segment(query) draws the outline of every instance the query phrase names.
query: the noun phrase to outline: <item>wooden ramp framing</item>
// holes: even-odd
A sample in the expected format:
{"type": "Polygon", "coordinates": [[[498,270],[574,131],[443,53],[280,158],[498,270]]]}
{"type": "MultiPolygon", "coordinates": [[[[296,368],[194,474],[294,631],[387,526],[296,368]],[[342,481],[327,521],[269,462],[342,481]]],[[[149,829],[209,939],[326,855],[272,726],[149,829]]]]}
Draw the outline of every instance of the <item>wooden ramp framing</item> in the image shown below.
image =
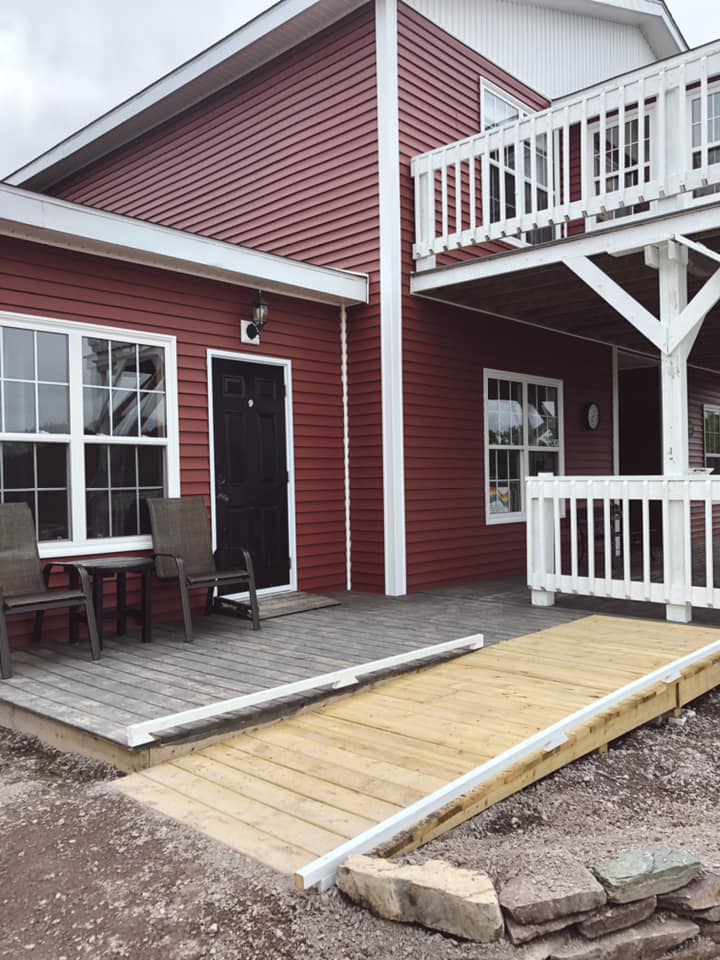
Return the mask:
{"type": "Polygon", "coordinates": [[[385,856],[410,851],[559,768],[639,726],[676,709],[720,683],[720,630],[637,620],[592,616],[534,633],[396,678],[255,730],[248,731],[116,782],[122,792],[274,869],[295,875],[299,887],[331,884],[337,867],[348,855],[381,847],[385,856]]]}

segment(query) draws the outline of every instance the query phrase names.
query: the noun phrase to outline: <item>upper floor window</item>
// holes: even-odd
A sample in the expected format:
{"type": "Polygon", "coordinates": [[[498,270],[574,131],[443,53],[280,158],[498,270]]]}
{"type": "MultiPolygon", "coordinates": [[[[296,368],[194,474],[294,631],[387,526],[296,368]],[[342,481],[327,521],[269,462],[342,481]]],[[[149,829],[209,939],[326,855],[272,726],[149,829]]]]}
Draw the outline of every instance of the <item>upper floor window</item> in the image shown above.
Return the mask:
{"type": "MultiPolygon", "coordinates": [[[[535,179],[532,178],[532,153],[529,141],[523,141],[520,151],[521,156],[517,157],[515,144],[505,146],[503,150],[490,151],[490,222],[513,218],[528,211],[547,209],[549,204],[548,181],[548,155],[546,135],[541,135],[537,140],[535,152],[535,179]],[[518,209],[518,198],[522,209],[518,209]]],[[[530,112],[522,103],[482,78],[481,83],[481,130],[484,131],[528,116],[530,112]]],[[[521,239],[528,243],[540,243],[555,239],[556,232],[553,226],[526,232],[521,239]]]]}
{"type": "Polygon", "coordinates": [[[716,407],[706,406],[704,409],[704,451],[705,467],[712,469],[713,472],[717,472],[720,468],[720,408],[716,407]]]}
{"type": "Polygon", "coordinates": [[[0,502],[26,502],[32,511],[43,556],[149,545],[149,526],[145,502],[149,497],[178,493],[178,451],[177,428],[171,411],[176,410],[176,380],[173,338],[148,337],[127,331],[2,314],[0,320],[0,502]]]}
{"type": "MultiPolygon", "coordinates": [[[[705,124],[707,153],[707,164],[712,165],[720,163],[720,89],[715,88],[708,91],[706,103],[707,115],[705,124]]],[[[694,94],[690,99],[691,118],[692,169],[700,169],[703,164],[703,134],[702,99],[700,95],[694,94]]],[[[693,197],[702,197],[715,194],[720,190],[720,184],[713,184],[697,189],[693,193],[693,197]]]]}
{"type": "Polygon", "coordinates": [[[525,520],[525,478],[543,472],[561,474],[563,466],[562,381],[487,370],[485,374],[486,509],[488,523],[525,520]]]}
{"type": "MultiPolygon", "coordinates": [[[[619,191],[650,181],[652,157],[651,116],[646,113],[643,119],[643,139],[639,138],[640,122],[638,115],[625,118],[623,135],[621,144],[621,129],[618,117],[608,117],[602,142],[600,125],[596,124],[590,128],[592,163],[592,193],[596,196],[619,191]]],[[[600,222],[622,218],[648,209],[647,204],[626,206],[598,216],[596,220],[600,222]]]]}

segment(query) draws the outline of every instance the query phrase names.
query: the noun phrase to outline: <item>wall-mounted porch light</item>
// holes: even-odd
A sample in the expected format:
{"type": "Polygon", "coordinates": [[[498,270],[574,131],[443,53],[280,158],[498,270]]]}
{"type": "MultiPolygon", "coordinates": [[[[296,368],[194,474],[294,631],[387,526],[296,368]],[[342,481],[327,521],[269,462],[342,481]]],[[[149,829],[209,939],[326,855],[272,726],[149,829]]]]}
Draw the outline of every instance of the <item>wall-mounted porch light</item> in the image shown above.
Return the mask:
{"type": "Polygon", "coordinates": [[[242,342],[253,343],[259,343],[263,331],[268,321],[268,316],[269,312],[267,304],[263,297],[262,291],[258,291],[258,296],[253,309],[253,318],[251,321],[241,320],[241,338],[242,342]]]}

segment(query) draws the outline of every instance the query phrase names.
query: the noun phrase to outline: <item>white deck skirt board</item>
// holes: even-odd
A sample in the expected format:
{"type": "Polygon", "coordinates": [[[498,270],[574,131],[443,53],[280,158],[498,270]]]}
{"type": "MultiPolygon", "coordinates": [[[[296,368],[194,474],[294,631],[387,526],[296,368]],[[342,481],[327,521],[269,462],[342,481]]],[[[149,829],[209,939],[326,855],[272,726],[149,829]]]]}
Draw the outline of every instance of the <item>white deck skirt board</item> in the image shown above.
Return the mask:
{"type": "Polygon", "coordinates": [[[595,701],[441,788],[305,866],[296,873],[296,883],[304,890],[316,885],[324,891],[334,884],[337,870],[349,856],[367,852],[400,833],[464,794],[479,787],[526,757],[541,751],[549,752],[565,743],[573,730],[618,705],[660,683],[673,683],[680,678],[684,669],[720,653],[719,640],[652,672],[595,701]]]}
{"type": "Polygon", "coordinates": [[[43,196],[0,183],[0,234],[45,244],[197,276],[334,305],[349,305],[368,302],[368,279],[366,275],[311,264],[132,218],[110,213],[51,197],[43,196]]]}
{"type": "Polygon", "coordinates": [[[129,725],[127,729],[127,746],[134,747],[153,742],[155,733],[173,727],[219,716],[323,687],[341,689],[357,683],[359,678],[406,664],[410,664],[460,650],[476,650],[482,648],[484,640],[483,635],[479,634],[438,644],[354,666],[249,694],[208,704],[204,706],[129,725]]]}

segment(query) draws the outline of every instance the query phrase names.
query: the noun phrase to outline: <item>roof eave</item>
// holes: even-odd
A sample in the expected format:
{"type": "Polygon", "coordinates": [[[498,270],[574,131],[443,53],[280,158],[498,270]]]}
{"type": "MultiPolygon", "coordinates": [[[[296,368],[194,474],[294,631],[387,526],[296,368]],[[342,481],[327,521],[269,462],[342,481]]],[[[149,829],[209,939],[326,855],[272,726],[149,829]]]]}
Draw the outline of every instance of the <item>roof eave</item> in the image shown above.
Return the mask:
{"type": "Polygon", "coordinates": [[[327,304],[349,306],[368,302],[369,284],[367,275],[307,263],[118,215],[30,192],[5,184],[0,184],[0,234],[93,255],[100,256],[238,285],[260,288],[266,291],[327,304]]]}
{"type": "Polygon", "coordinates": [[[231,34],[120,104],[6,177],[5,183],[34,190],[46,190],[58,182],[203,100],[329,26],[363,4],[367,0],[282,0],[231,34]]]}

